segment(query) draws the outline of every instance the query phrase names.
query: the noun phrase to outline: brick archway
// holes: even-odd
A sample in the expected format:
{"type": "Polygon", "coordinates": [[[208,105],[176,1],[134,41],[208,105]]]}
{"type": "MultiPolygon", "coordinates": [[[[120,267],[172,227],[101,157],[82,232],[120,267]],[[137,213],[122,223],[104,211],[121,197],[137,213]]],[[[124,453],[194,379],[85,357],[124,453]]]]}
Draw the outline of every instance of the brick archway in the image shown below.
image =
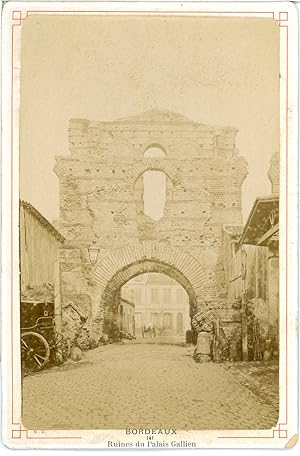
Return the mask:
{"type": "Polygon", "coordinates": [[[131,175],[135,184],[138,179],[144,172],[153,170],[156,171],[161,171],[165,173],[170,179],[174,185],[181,184],[182,181],[179,170],[167,160],[163,158],[144,158],[142,161],[134,165],[131,169],[131,175]]]}
{"type": "Polygon", "coordinates": [[[190,300],[190,312],[192,316],[195,313],[197,305],[197,297],[190,282],[184,274],[180,270],[165,263],[154,260],[140,260],[121,269],[111,278],[106,287],[102,296],[103,308],[109,306],[110,298],[112,298],[117,291],[131,279],[141,274],[148,273],[162,273],[175,280],[185,289],[189,296],[190,300]]]}
{"type": "Polygon", "coordinates": [[[178,248],[173,248],[162,243],[154,241],[145,241],[133,245],[129,245],[115,250],[98,263],[94,270],[94,282],[104,291],[109,281],[121,270],[132,264],[143,261],[150,261],[164,264],[169,267],[176,269],[184,275],[190,283],[196,295],[204,291],[206,279],[206,275],[199,261],[183,250],[178,248]]]}
{"type": "Polygon", "coordinates": [[[163,273],[176,280],[188,293],[190,300],[190,312],[192,316],[197,310],[197,303],[203,299],[206,281],[206,275],[200,263],[191,255],[177,248],[176,249],[157,242],[148,241],[116,250],[102,260],[96,267],[94,271],[94,281],[99,292],[96,306],[93,310],[93,337],[97,339],[97,334],[101,329],[101,321],[103,321],[103,314],[109,305],[114,295],[127,281],[136,276],[148,272],[156,272],[163,273]]]}

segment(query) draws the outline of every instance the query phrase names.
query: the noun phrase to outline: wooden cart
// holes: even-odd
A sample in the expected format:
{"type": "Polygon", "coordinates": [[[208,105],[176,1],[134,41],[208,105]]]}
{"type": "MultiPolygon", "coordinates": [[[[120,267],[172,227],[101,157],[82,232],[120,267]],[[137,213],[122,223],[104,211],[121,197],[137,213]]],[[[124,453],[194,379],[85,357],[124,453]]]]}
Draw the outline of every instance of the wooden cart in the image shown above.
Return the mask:
{"type": "Polygon", "coordinates": [[[49,303],[37,301],[21,301],[21,339],[20,343],[21,347],[21,359],[22,373],[25,374],[42,370],[47,364],[57,365],[63,363],[67,358],[69,354],[69,344],[67,339],[61,334],[57,332],[55,328],[54,307],[54,303],[49,303]]]}

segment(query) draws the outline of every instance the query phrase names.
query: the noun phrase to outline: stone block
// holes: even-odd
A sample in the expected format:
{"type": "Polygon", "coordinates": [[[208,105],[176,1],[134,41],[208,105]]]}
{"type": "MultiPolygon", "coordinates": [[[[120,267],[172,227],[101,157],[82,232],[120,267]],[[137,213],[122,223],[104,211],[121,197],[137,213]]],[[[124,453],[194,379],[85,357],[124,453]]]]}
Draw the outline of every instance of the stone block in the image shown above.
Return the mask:
{"type": "Polygon", "coordinates": [[[76,347],[72,347],[70,351],[70,356],[73,361],[78,362],[82,359],[83,355],[81,349],[79,347],[75,346],[76,347]]]}

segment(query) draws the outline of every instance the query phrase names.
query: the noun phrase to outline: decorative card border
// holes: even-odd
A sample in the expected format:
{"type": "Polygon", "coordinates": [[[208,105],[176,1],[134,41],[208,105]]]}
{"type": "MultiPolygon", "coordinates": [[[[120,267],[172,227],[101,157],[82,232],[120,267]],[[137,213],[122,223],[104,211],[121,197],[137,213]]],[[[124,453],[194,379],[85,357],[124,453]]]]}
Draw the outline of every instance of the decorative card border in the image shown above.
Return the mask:
{"type": "Polygon", "coordinates": [[[3,247],[2,268],[2,302],[3,334],[3,437],[5,444],[12,448],[107,448],[106,441],[113,438],[124,442],[132,440],[123,430],[59,431],[25,429],[21,423],[20,414],[21,402],[19,358],[19,292],[18,288],[19,272],[18,218],[19,196],[19,106],[21,33],[24,20],[33,15],[189,15],[204,17],[268,17],[277,21],[280,32],[280,64],[281,80],[280,85],[281,145],[280,236],[280,316],[280,410],[278,425],[271,430],[243,431],[178,431],[178,438],[195,441],[198,448],[243,447],[262,448],[287,447],[297,433],[297,380],[295,363],[297,358],[297,258],[296,251],[297,229],[297,108],[296,104],[297,84],[297,11],[290,2],[233,2],[229,3],[173,2],[116,2],[9,2],[5,5],[3,15],[3,144],[3,218],[2,243],[3,247]]]}

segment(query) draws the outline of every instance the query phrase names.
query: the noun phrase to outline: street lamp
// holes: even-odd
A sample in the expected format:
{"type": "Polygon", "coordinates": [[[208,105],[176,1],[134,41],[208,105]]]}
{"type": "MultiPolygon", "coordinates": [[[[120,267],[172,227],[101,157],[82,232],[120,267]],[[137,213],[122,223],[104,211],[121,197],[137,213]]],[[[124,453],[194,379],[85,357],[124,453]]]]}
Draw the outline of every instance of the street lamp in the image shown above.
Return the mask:
{"type": "Polygon", "coordinates": [[[93,245],[88,248],[89,256],[90,261],[92,265],[95,265],[97,261],[99,250],[95,245],[93,245]]]}

